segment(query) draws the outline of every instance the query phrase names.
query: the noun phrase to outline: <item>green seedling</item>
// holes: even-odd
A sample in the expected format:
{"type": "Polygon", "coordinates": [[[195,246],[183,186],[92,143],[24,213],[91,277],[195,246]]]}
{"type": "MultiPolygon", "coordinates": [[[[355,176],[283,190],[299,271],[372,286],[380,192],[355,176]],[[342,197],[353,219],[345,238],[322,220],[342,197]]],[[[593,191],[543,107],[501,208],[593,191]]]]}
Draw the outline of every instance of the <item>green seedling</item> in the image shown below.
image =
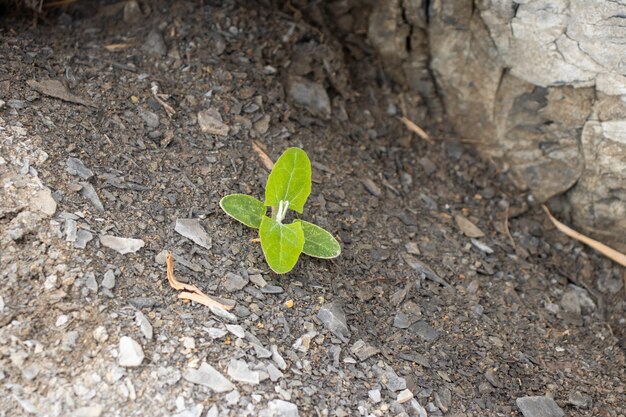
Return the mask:
{"type": "Polygon", "coordinates": [[[262,202],[251,196],[243,194],[233,194],[223,197],[220,202],[220,207],[230,216],[247,226],[259,230],[261,245],[267,263],[274,272],[281,274],[291,271],[297,262],[301,253],[314,257],[328,259],[337,257],[341,251],[338,241],[326,230],[314,224],[298,219],[289,224],[283,223],[289,209],[301,214],[307,199],[311,192],[311,164],[306,152],[298,148],[288,148],[277,161],[268,178],[265,193],[265,201],[262,202]],[[267,207],[271,207],[271,217],[267,216],[267,207]]]}

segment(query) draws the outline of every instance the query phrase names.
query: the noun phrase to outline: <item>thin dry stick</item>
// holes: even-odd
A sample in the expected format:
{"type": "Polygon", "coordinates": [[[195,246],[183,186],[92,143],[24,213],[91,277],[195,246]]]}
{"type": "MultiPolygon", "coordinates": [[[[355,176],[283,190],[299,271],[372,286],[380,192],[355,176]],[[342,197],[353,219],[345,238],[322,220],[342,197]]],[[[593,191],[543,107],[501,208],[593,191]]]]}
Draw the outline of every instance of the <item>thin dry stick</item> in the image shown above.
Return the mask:
{"type": "Polygon", "coordinates": [[[413,122],[407,118],[403,116],[398,118],[410,131],[416,134],[421,138],[432,144],[433,142],[427,133],[421,128],[413,122]]]}
{"type": "Polygon", "coordinates": [[[175,278],[174,273],[174,261],[172,253],[169,251],[166,259],[167,273],[167,278],[171,287],[175,289],[183,292],[178,295],[178,298],[191,300],[209,307],[218,307],[226,310],[230,310],[234,307],[223,304],[215,300],[201,291],[193,285],[182,283],[175,278]]]}
{"type": "Polygon", "coordinates": [[[268,171],[272,170],[274,166],[274,162],[272,160],[256,141],[252,141],[252,146],[253,150],[257,153],[261,160],[264,166],[268,171]]]}
{"type": "Polygon", "coordinates": [[[542,204],[542,207],[555,227],[564,234],[577,240],[591,247],[610,259],[623,266],[626,267],[626,255],[623,254],[607,246],[576,231],[563,224],[554,218],[546,206],[542,204]]]}
{"type": "Polygon", "coordinates": [[[175,109],[159,97],[161,95],[165,96],[167,95],[159,94],[158,91],[158,86],[156,83],[152,83],[151,90],[151,92],[154,98],[164,109],[167,115],[170,117],[176,113],[175,109]]]}
{"type": "Polygon", "coordinates": [[[508,203],[505,210],[504,219],[504,227],[505,233],[508,237],[514,249],[516,248],[516,245],[514,240],[510,232],[509,227],[508,219],[509,215],[509,206],[508,203]]]}

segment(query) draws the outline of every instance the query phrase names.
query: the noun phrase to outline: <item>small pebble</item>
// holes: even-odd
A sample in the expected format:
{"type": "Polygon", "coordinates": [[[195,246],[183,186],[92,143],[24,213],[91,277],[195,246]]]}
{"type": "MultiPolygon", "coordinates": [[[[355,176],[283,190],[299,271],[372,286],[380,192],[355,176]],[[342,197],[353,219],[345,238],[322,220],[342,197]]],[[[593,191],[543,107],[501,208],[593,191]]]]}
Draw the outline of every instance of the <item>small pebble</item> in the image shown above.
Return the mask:
{"type": "Polygon", "coordinates": [[[409,389],[405,389],[397,394],[397,402],[401,404],[402,404],[409,401],[413,398],[413,394],[409,389]]]}
{"type": "Polygon", "coordinates": [[[369,398],[371,399],[374,404],[379,403],[382,399],[381,393],[380,390],[376,389],[372,389],[374,390],[369,390],[368,393],[369,398]]]}
{"type": "Polygon", "coordinates": [[[141,345],[131,338],[126,336],[120,337],[119,346],[119,353],[118,362],[120,366],[125,367],[135,367],[139,366],[142,362],[144,358],[144,353],[141,345]]]}
{"type": "Polygon", "coordinates": [[[103,287],[110,290],[114,288],[115,286],[115,275],[113,271],[111,270],[107,270],[101,283],[102,287],[103,287]]]}

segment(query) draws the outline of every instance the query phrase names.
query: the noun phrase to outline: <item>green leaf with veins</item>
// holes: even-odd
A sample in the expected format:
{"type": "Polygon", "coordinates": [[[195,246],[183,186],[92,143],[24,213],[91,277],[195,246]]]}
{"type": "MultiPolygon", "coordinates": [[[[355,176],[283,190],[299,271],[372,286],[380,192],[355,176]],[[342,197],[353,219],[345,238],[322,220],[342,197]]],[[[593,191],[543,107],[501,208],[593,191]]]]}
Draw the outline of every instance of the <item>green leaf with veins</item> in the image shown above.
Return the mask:
{"type": "Polygon", "coordinates": [[[262,217],[266,214],[267,209],[262,202],[251,196],[243,194],[231,194],[222,198],[219,204],[222,209],[230,216],[247,226],[257,229],[260,227],[262,217]]]}
{"type": "Polygon", "coordinates": [[[273,271],[279,274],[283,274],[291,271],[297,262],[305,243],[303,228],[299,222],[295,222],[291,224],[282,224],[264,215],[260,225],[260,237],[262,249],[268,264],[273,271]]]}
{"type": "Polygon", "coordinates": [[[307,199],[311,191],[311,164],[306,152],[301,149],[292,147],[287,149],[277,161],[268,178],[265,193],[265,200],[264,204],[267,206],[278,207],[281,200],[289,202],[288,208],[301,214],[307,199]]]}
{"type": "Polygon", "coordinates": [[[337,257],[341,252],[341,248],[338,241],[326,230],[312,223],[301,220],[294,221],[302,225],[305,241],[303,249],[304,254],[314,257],[328,259],[337,257]]]}

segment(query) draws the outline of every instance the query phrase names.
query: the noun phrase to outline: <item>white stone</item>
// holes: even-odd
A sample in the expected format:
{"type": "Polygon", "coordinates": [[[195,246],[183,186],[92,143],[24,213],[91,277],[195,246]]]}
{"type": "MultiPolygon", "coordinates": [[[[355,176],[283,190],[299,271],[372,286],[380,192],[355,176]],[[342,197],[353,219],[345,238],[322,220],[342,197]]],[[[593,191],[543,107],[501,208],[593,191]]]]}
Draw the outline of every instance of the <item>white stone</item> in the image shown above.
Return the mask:
{"type": "Polygon", "coordinates": [[[406,389],[398,393],[397,398],[397,402],[401,404],[402,404],[409,401],[414,398],[413,397],[413,393],[408,389],[406,389]]]}
{"type": "Polygon", "coordinates": [[[376,389],[372,389],[374,390],[369,390],[368,393],[369,398],[371,399],[374,404],[379,403],[382,399],[380,390],[376,389]]]}
{"type": "Polygon", "coordinates": [[[144,314],[140,311],[135,311],[135,320],[136,324],[140,327],[140,330],[146,339],[150,340],[153,336],[153,328],[151,324],[144,314]]]}
{"type": "Polygon", "coordinates": [[[139,366],[142,362],[144,358],[144,353],[141,345],[131,338],[126,336],[120,337],[119,348],[119,353],[118,362],[120,366],[125,367],[135,367],[139,366]]]}
{"type": "Polygon", "coordinates": [[[132,253],[136,252],[140,249],[145,246],[145,242],[140,239],[126,238],[122,238],[110,235],[101,235],[100,240],[101,244],[106,247],[114,250],[122,254],[132,253]]]}

